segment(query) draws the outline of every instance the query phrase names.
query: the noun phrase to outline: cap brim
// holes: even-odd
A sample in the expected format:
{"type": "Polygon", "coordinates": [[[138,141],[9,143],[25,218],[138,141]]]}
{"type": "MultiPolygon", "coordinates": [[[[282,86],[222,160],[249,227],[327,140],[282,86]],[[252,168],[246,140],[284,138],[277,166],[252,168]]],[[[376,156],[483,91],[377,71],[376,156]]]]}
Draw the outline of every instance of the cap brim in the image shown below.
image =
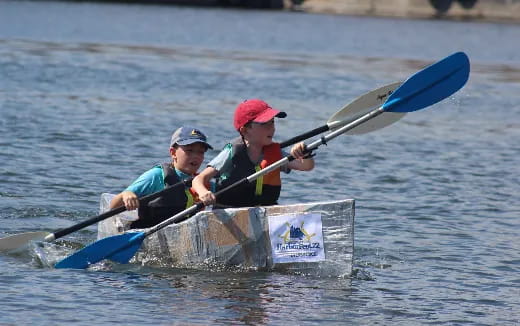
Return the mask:
{"type": "Polygon", "coordinates": [[[213,148],[209,143],[199,140],[193,139],[189,139],[187,140],[179,141],[175,144],[180,145],[188,145],[196,143],[200,143],[205,145],[208,149],[213,149],[213,148]]]}
{"type": "Polygon", "coordinates": [[[285,112],[276,110],[271,108],[266,110],[261,114],[254,119],[253,121],[259,123],[264,123],[269,121],[275,117],[281,118],[285,118],[287,115],[285,112]]]}

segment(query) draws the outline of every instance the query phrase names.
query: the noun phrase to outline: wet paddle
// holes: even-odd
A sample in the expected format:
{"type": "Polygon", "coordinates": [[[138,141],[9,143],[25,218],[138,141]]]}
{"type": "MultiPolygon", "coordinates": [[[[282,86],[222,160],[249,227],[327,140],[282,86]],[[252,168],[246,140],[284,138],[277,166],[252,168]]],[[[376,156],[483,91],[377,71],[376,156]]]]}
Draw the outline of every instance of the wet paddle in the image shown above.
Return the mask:
{"type": "MultiPolygon", "coordinates": [[[[77,224],[56,231],[52,233],[44,232],[30,232],[13,235],[0,239],[0,252],[7,252],[19,250],[28,245],[29,241],[41,241],[50,242],[81,229],[118,214],[126,211],[126,206],[121,206],[116,208],[115,208],[77,224]]],[[[164,195],[180,186],[190,186],[191,184],[192,178],[190,178],[175,184],[158,192],[139,198],[140,205],[144,205],[158,197],[164,195]]]]}
{"type": "MultiPolygon", "coordinates": [[[[355,100],[346,105],[332,116],[325,125],[302,134],[281,143],[282,148],[287,147],[296,143],[330,130],[334,130],[346,124],[351,122],[368,111],[383,104],[390,94],[402,84],[401,82],[394,82],[371,91],[359,97],[355,100]]],[[[122,206],[111,210],[70,227],[58,230],[52,233],[46,232],[30,232],[13,235],[0,239],[0,252],[6,252],[18,250],[26,246],[31,241],[41,241],[50,242],[86,227],[126,211],[126,208],[122,206]]],[[[397,121],[405,115],[405,113],[390,113],[384,114],[370,122],[370,129],[366,127],[369,123],[353,129],[348,133],[363,133],[383,128],[397,121]]],[[[164,195],[167,190],[165,190],[140,199],[142,205],[160,196],[164,195]]]]}
{"type": "MultiPolygon", "coordinates": [[[[457,52],[429,66],[418,72],[405,81],[384,103],[381,107],[374,109],[364,115],[315,141],[307,146],[307,151],[311,152],[331,140],[386,112],[411,112],[419,110],[441,101],[454,93],[464,86],[469,76],[469,59],[463,52],[457,52]]],[[[146,237],[173,223],[179,223],[185,220],[192,214],[203,208],[203,204],[199,203],[183,211],[153,227],[141,232],[131,232],[120,235],[116,235],[99,240],[58,262],[54,267],[59,268],[86,268],[90,265],[105,259],[109,259],[121,263],[127,263],[135,254],[146,237]]],[[[259,177],[276,169],[294,159],[289,155],[265,168],[215,193],[216,197],[233,188],[245,183],[251,183],[259,177]]]]}

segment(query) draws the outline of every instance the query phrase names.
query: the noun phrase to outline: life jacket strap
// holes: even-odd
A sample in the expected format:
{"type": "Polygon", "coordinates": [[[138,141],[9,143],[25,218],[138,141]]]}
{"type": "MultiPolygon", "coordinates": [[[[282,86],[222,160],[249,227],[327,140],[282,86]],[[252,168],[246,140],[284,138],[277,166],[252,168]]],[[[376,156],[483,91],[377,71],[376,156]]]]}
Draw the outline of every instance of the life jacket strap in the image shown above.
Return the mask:
{"type": "Polygon", "coordinates": [[[194,199],[192,193],[191,194],[190,189],[185,189],[185,193],[187,198],[186,207],[186,208],[190,208],[194,203],[194,199]]]}
{"type": "MultiPolygon", "coordinates": [[[[256,196],[260,196],[262,195],[263,185],[263,176],[261,176],[256,179],[256,183],[255,194],[256,196]]],[[[260,165],[256,165],[255,168],[256,173],[262,169],[260,165]]]]}

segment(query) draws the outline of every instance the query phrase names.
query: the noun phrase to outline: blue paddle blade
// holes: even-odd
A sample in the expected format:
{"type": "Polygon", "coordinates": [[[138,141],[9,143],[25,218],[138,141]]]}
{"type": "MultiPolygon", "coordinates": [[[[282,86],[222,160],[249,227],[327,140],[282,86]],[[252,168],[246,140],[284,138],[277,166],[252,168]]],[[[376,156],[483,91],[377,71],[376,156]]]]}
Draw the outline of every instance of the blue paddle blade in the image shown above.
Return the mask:
{"type": "Polygon", "coordinates": [[[130,260],[140,248],[142,243],[144,239],[144,236],[140,237],[140,234],[145,234],[143,233],[137,233],[139,234],[135,236],[139,238],[134,240],[132,238],[130,241],[130,245],[127,247],[107,257],[107,259],[123,264],[127,264],[130,260]]]}
{"type": "Polygon", "coordinates": [[[388,99],[382,106],[383,110],[390,112],[410,112],[422,109],[438,102],[450,96],[464,86],[469,77],[470,67],[469,60],[466,54],[462,52],[457,52],[431,65],[416,73],[405,81],[388,99]]]}
{"type": "Polygon", "coordinates": [[[133,232],[104,238],[89,245],[55,264],[55,268],[65,268],[84,269],[91,265],[106,259],[110,259],[118,262],[127,263],[139,248],[145,237],[144,232],[133,232]]]}

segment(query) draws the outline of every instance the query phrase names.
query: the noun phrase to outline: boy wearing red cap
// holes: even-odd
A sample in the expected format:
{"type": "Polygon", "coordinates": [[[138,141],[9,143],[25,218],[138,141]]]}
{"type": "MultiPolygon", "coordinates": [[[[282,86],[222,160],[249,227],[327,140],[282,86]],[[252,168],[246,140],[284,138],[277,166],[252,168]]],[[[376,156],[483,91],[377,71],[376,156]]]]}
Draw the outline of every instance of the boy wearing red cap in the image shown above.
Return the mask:
{"type": "Polygon", "coordinates": [[[217,177],[217,190],[222,189],[240,180],[281,159],[285,156],[278,143],[272,142],[275,131],[274,117],[285,118],[287,114],[271,107],[264,101],[257,99],[250,99],[239,104],[234,113],[234,127],[241,135],[225,146],[222,152],[209,163],[207,168],[202,171],[193,181],[193,187],[198,194],[201,201],[206,205],[213,205],[217,207],[245,207],[261,205],[272,205],[277,204],[281,188],[280,170],[288,173],[291,169],[305,171],[314,169],[314,159],[305,156],[305,145],[302,141],[291,148],[291,155],[296,159],[279,169],[275,170],[259,178],[253,183],[241,185],[228,190],[220,195],[217,201],[213,193],[205,186],[212,178],[217,177]]]}
{"type": "Polygon", "coordinates": [[[131,224],[130,228],[144,228],[153,226],[183,210],[193,205],[196,195],[187,187],[178,187],[173,191],[150,202],[146,205],[139,205],[139,198],[162,190],[168,187],[195,176],[204,159],[205,152],[213,147],[207,141],[206,137],[199,129],[187,126],[183,126],[175,131],[172,136],[169,150],[172,161],[157,165],[144,173],[122,192],[117,195],[111,200],[110,209],[124,205],[129,210],[138,209],[139,219],[131,224]]]}

